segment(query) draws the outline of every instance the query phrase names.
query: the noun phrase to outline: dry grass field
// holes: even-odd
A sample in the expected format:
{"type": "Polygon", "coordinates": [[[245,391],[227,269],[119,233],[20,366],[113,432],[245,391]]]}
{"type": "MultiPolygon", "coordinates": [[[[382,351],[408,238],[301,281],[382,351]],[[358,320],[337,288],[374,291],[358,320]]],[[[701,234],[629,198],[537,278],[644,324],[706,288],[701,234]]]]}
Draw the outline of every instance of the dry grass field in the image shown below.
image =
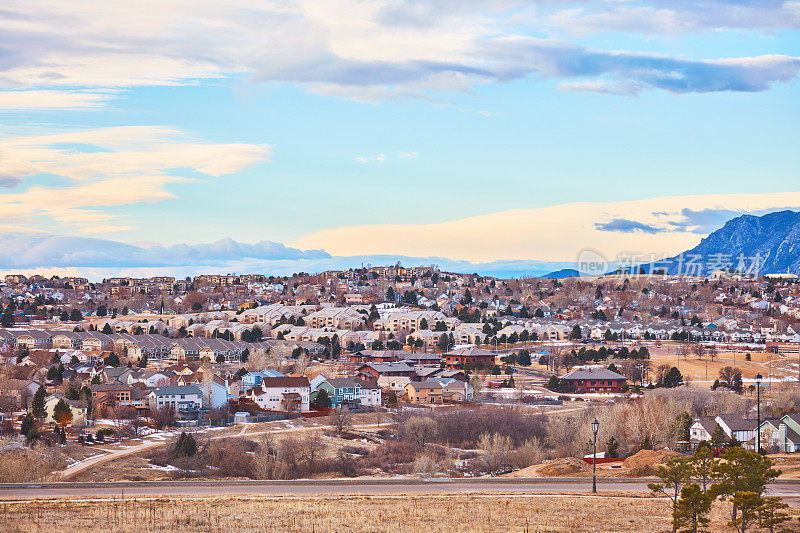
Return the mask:
{"type": "MultiPolygon", "coordinates": [[[[221,498],[124,500],[50,500],[0,504],[0,529],[9,532],[47,531],[53,533],[86,531],[122,531],[129,533],[152,531],[290,531],[294,532],[337,531],[381,532],[388,531],[427,532],[475,531],[524,532],[670,532],[670,508],[667,500],[621,494],[597,496],[577,495],[536,495],[460,494],[446,495],[248,498],[244,497],[221,498]]],[[[711,512],[712,531],[724,531],[730,507],[719,502],[711,512]]],[[[792,509],[794,516],[800,511],[792,509]]]]}

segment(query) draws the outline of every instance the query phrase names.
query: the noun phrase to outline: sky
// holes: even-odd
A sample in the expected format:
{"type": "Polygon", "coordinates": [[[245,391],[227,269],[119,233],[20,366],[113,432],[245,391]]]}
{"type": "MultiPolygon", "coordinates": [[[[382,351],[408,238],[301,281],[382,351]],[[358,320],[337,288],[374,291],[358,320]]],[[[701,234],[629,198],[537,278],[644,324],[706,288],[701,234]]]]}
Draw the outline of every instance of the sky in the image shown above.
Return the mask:
{"type": "Polygon", "coordinates": [[[589,247],[610,258],[624,251],[671,254],[693,247],[702,237],[740,213],[800,208],[800,153],[796,143],[800,101],[800,1],[569,0],[509,1],[435,0],[346,0],[257,2],[12,0],[0,8],[0,242],[14,242],[30,259],[0,253],[0,268],[178,266],[202,263],[220,268],[260,268],[268,261],[307,261],[358,256],[349,263],[404,257],[484,263],[503,261],[570,262],[589,247]],[[65,253],[78,241],[83,255],[65,253]],[[217,243],[198,256],[194,246],[217,243]]]}

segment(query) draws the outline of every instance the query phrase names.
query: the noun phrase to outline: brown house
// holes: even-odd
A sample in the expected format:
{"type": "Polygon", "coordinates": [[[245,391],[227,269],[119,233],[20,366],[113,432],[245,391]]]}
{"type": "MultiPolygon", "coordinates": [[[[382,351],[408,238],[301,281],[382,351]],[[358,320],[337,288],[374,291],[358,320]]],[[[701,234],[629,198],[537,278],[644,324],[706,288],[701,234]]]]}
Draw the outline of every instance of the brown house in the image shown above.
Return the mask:
{"type": "Polygon", "coordinates": [[[405,395],[410,403],[435,405],[444,403],[444,393],[442,385],[437,382],[409,382],[405,388],[405,395]]]}
{"type": "Polygon", "coordinates": [[[468,366],[486,366],[495,364],[495,353],[476,347],[466,347],[453,350],[444,354],[444,358],[447,368],[453,369],[464,368],[468,366]]]}

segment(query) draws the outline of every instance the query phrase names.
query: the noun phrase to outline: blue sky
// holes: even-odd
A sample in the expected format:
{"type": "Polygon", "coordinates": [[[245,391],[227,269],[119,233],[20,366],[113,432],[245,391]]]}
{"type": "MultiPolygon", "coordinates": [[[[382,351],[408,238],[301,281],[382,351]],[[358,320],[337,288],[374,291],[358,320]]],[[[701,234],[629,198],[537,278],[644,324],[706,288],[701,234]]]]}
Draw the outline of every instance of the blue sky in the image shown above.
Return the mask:
{"type": "MultiPolygon", "coordinates": [[[[0,223],[6,233],[33,231],[134,243],[195,244],[231,237],[240,242],[275,241],[302,248],[322,248],[336,255],[376,254],[433,255],[476,261],[523,259],[566,260],[595,239],[592,231],[629,213],[643,225],[661,208],[680,223],[683,208],[715,210],[721,221],[744,211],[800,207],[797,196],[800,159],[795,137],[800,116],[800,8],[795,2],[606,2],[300,1],[275,4],[161,2],[139,7],[107,2],[104,7],[71,9],[68,3],[37,0],[0,14],[7,36],[5,61],[0,61],[0,187],[0,223]],[[557,248],[534,239],[504,256],[490,241],[511,243],[521,231],[535,233],[548,207],[562,205],[570,246],[557,248]],[[449,229],[463,218],[467,227],[489,228],[479,239],[461,239],[449,229]],[[507,228],[503,213],[524,209],[531,227],[507,228]],[[411,225],[417,238],[403,244],[393,239],[411,225]],[[575,202],[597,205],[570,217],[575,202]],[[435,254],[438,240],[462,243],[435,254]]],[[[654,248],[672,253],[697,242],[698,230],[658,236],[654,248]]],[[[612,255],[630,242],[631,232],[619,232],[605,251],[612,255]]]]}

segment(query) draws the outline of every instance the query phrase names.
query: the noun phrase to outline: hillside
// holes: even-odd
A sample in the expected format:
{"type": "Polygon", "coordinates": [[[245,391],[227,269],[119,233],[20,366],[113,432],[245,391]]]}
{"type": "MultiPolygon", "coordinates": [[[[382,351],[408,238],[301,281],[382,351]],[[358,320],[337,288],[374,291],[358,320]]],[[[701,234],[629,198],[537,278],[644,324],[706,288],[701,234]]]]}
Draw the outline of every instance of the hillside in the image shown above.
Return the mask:
{"type": "Polygon", "coordinates": [[[661,262],[641,267],[641,273],[666,269],[669,274],[708,275],[715,270],[723,268],[738,269],[748,272],[755,270],[762,274],[779,273],[798,273],[800,269],[800,213],[788,210],[758,216],[752,215],[742,215],[729,221],[722,227],[704,238],[697,246],[678,255],[661,262]]]}

